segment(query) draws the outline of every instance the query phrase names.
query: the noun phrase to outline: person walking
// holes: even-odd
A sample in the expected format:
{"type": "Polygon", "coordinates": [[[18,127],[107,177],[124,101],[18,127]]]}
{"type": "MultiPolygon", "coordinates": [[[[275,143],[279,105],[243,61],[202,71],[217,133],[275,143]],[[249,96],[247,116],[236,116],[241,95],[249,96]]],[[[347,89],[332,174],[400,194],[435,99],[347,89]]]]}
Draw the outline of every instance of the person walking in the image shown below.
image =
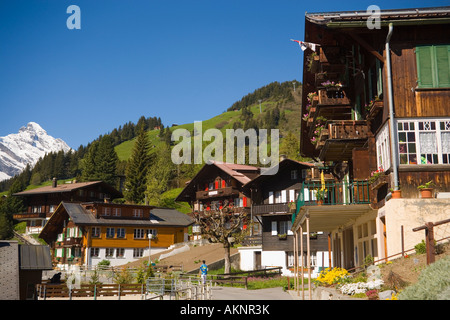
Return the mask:
{"type": "Polygon", "coordinates": [[[205,284],[206,282],[208,268],[204,259],[202,262],[202,266],[201,264],[200,269],[201,274],[202,284],[205,284]]]}

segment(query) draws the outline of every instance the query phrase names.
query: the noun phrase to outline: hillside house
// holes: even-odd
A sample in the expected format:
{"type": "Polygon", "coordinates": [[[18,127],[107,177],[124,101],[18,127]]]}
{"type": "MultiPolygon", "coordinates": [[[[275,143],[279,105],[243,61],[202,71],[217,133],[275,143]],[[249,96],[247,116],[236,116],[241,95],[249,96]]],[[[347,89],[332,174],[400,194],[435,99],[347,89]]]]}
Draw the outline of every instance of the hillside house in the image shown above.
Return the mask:
{"type": "Polygon", "coordinates": [[[166,249],[173,244],[187,241],[188,235],[188,227],[194,222],[190,217],[173,209],[137,205],[117,204],[101,202],[67,202],[63,201],[56,209],[40,233],[39,237],[45,240],[51,247],[53,262],[57,267],[64,268],[74,265],[94,266],[103,260],[109,260],[112,266],[125,264],[166,249]]]}
{"type": "Polygon", "coordinates": [[[63,201],[78,201],[82,202],[97,201],[110,201],[114,199],[123,197],[123,195],[117,190],[103,181],[81,182],[76,182],[72,181],[68,183],[58,184],[56,179],[53,178],[52,185],[37,188],[16,193],[12,196],[22,197],[27,208],[25,212],[16,213],[13,215],[14,219],[27,222],[26,229],[27,233],[39,233],[58,206],[63,201]]]}
{"type": "MultiPolygon", "coordinates": [[[[255,217],[261,226],[261,232],[248,238],[246,242],[251,241],[248,246],[239,247],[241,258],[241,270],[256,270],[265,267],[282,267],[283,274],[290,274],[294,266],[294,238],[292,230],[292,216],[296,208],[296,201],[305,180],[309,180],[313,177],[314,165],[289,159],[283,157],[277,168],[272,168],[273,175],[270,171],[253,179],[243,186],[244,192],[250,196],[252,200],[251,214],[255,217]]],[[[314,276],[324,268],[328,267],[328,247],[327,235],[320,231],[310,235],[311,243],[311,257],[314,276]]],[[[306,252],[306,241],[303,241],[305,254],[306,252]]],[[[305,240],[307,235],[303,234],[305,240]]]]}
{"type": "MultiPolygon", "coordinates": [[[[367,28],[369,14],[364,11],[309,13],[305,15],[305,41],[318,45],[315,50],[305,49],[303,64],[303,96],[300,151],[302,155],[319,159],[323,164],[322,173],[333,175],[333,180],[316,183],[304,182],[297,203],[297,210],[293,217],[293,233],[302,232],[306,229],[330,232],[333,255],[332,265],[347,268],[359,267],[367,256],[372,256],[375,260],[384,259],[402,252],[402,242],[405,250],[412,248],[424,238],[424,233],[411,230],[426,223],[447,219],[450,215],[450,157],[450,7],[392,10],[380,10],[380,28],[367,28]],[[433,199],[422,199],[416,187],[431,180],[435,183],[433,199]],[[315,200],[312,195],[319,196],[323,203],[315,200]],[[396,199],[399,189],[402,198],[396,199]]],[[[449,237],[448,229],[444,225],[434,231],[436,239],[449,237]]]]}
{"type": "MultiPolygon", "coordinates": [[[[189,181],[185,187],[175,200],[180,201],[188,202],[192,208],[192,214],[202,214],[206,212],[222,209],[225,204],[232,208],[235,213],[250,213],[251,201],[250,197],[243,192],[242,186],[258,175],[260,169],[252,166],[211,161],[202,168],[191,181],[189,181]]],[[[193,231],[194,239],[201,237],[201,231],[198,226],[194,226],[193,231]]]]}

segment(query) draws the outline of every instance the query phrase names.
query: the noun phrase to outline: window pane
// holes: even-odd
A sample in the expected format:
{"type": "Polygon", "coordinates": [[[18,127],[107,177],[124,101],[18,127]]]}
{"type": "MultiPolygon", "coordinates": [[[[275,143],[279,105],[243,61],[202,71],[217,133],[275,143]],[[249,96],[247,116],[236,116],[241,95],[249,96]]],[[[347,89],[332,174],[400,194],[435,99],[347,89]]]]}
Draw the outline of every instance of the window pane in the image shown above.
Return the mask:
{"type": "Polygon", "coordinates": [[[435,132],[420,132],[419,135],[420,139],[420,143],[421,153],[430,154],[437,153],[437,145],[436,136],[435,132]]]}
{"type": "Polygon", "coordinates": [[[407,154],[400,154],[400,164],[407,164],[407,154]]]}

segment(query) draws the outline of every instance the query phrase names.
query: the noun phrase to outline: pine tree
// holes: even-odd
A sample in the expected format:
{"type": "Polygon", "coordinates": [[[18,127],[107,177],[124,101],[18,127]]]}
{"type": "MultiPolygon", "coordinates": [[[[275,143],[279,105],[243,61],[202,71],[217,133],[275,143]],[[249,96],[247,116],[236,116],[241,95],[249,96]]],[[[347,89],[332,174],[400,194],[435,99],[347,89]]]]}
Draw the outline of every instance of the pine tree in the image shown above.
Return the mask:
{"type": "Polygon", "coordinates": [[[95,162],[96,158],[95,154],[96,155],[99,143],[98,141],[94,141],[89,147],[88,145],[88,150],[83,159],[82,160],[82,180],[85,181],[92,181],[97,179],[96,174],[96,164],[95,162]]]}
{"type": "Polygon", "coordinates": [[[147,193],[149,201],[153,204],[160,205],[160,198],[161,194],[168,190],[169,190],[171,181],[176,177],[176,167],[171,160],[171,150],[168,144],[161,144],[157,149],[155,153],[155,160],[152,164],[148,173],[147,180],[147,193]]]}
{"type": "Polygon", "coordinates": [[[117,169],[118,157],[116,152],[115,152],[113,140],[108,134],[102,137],[99,143],[97,152],[95,156],[95,164],[96,162],[95,175],[99,181],[101,180],[111,185],[115,185],[117,181],[117,175],[116,171],[117,169]]]}
{"type": "Polygon", "coordinates": [[[128,161],[126,172],[126,179],[124,195],[127,202],[139,204],[143,202],[145,198],[145,193],[147,186],[147,176],[152,157],[150,155],[150,143],[146,131],[141,130],[138,135],[135,142],[130,159],[128,161]]]}
{"type": "Polygon", "coordinates": [[[104,135],[99,141],[95,141],[91,144],[87,153],[83,160],[83,168],[82,179],[85,181],[95,181],[100,180],[112,185],[115,185],[117,179],[116,174],[118,159],[118,157],[114,149],[113,140],[109,135],[104,135]]]}

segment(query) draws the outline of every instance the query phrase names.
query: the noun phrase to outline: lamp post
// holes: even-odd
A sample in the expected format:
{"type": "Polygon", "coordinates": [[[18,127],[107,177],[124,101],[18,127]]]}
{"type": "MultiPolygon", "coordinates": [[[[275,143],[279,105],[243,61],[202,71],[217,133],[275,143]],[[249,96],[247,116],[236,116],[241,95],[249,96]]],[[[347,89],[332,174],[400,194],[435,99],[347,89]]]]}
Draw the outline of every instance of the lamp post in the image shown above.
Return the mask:
{"type": "Polygon", "coordinates": [[[151,266],[151,241],[153,237],[153,236],[150,230],[148,231],[149,247],[149,261],[148,265],[150,269],[151,266]]]}

